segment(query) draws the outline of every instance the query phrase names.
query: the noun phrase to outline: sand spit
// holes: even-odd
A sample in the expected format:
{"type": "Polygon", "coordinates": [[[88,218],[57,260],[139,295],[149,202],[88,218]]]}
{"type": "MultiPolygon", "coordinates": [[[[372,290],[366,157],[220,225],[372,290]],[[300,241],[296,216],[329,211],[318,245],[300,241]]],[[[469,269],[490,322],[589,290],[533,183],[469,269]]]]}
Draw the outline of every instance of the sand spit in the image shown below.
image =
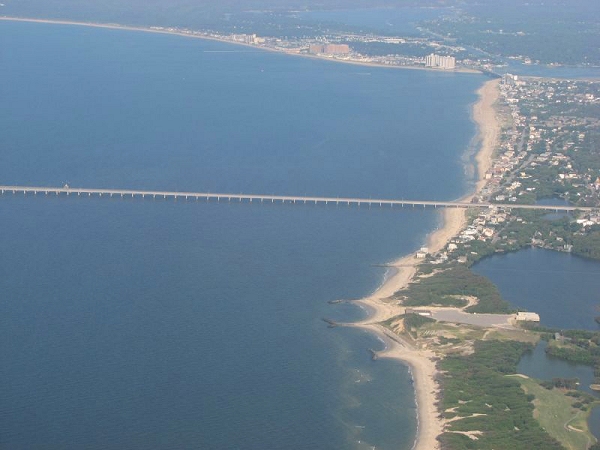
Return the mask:
{"type": "MultiPolygon", "coordinates": [[[[413,450],[432,450],[439,449],[437,438],[444,430],[444,422],[436,406],[439,388],[435,380],[437,372],[433,352],[416,348],[378,323],[405,312],[404,307],[388,300],[398,290],[406,287],[414,277],[420,261],[412,253],[388,265],[395,270],[374,293],[356,302],[371,312],[369,318],[353,325],[376,333],[385,342],[386,348],[377,356],[399,359],[410,367],[414,382],[418,421],[418,430],[413,450]]],[[[492,164],[492,159],[497,142],[499,131],[494,105],[498,97],[498,80],[489,80],[478,91],[479,99],[473,106],[473,119],[479,127],[477,139],[480,148],[476,156],[478,178],[476,193],[485,185],[485,174],[492,164]]],[[[443,249],[451,238],[457,235],[466,226],[466,210],[448,208],[443,211],[442,225],[429,236],[428,241],[429,253],[435,253],[443,249]]],[[[460,200],[469,201],[475,193],[472,193],[460,200]]]]}
{"type": "MultiPolygon", "coordinates": [[[[283,49],[271,47],[261,46],[234,41],[220,37],[200,34],[196,34],[182,30],[164,28],[137,26],[124,25],[113,23],[106,23],[88,22],[54,19],[43,19],[19,17],[0,16],[0,20],[9,21],[52,24],[80,26],[90,27],[144,32],[175,35],[192,38],[222,42],[230,44],[242,46],[254,49],[274,52],[288,55],[334,62],[368,67],[379,68],[418,70],[441,72],[441,69],[418,66],[412,66],[390,65],[381,63],[364,61],[351,59],[345,59],[329,57],[300,53],[296,50],[287,51],[283,49]]],[[[479,74],[482,73],[477,70],[460,67],[450,71],[456,73],[479,74]]]]}

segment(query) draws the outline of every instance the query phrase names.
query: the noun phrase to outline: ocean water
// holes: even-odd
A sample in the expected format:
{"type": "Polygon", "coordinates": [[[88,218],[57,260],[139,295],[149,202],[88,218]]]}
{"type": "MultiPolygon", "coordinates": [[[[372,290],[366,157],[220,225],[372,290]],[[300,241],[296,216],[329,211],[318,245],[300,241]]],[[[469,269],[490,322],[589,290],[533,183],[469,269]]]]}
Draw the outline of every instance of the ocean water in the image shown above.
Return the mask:
{"type": "MultiPolygon", "coordinates": [[[[171,448],[242,449],[333,449],[346,448],[411,449],[416,427],[414,395],[409,370],[397,361],[371,360],[368,350],[381,348],[381,343],[368,333],[348,328],[329,329],[321,319],[356,320],[364,313],[352,305],[329,305],[328,300],[365,296],[383,280],[384,270],[375,266],[417,248],[440,219],[433,210],[362,208],[10,195],[0,197],[0,362],[0,448],[166,449],[171,448]]],[[[2,22],[0,26],[0,181],[8,184],[157,189],[435,199],[456,199],[470,187],[461,158],[476,131],[469,112],[482,76],[364,68],[291,57],[183,37],[79,27],[2,22]]]]}

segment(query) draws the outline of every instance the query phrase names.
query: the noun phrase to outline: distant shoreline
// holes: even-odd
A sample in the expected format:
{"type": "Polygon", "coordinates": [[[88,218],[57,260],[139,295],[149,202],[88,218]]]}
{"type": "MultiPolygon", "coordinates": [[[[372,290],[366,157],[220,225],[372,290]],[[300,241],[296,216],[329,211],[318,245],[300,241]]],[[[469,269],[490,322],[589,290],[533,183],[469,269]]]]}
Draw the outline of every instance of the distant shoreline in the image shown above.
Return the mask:
{"type": "MultiPolygon", "coordinates": [[[[396,292],[406,287],[413,280],[420,262],[413,253],[399,259],[388,266],[396,269],[373,294],[356,302],[369,312],[369,318],[351,325],[371,331],[383,340],[386,347],[378,356],[396,359],[409,366],[414,383],[418,427],[413,450],[431,450],[440,449],[437,437],[443,433],[445,425],[436,406],[440,389],[435,379],[437,371],[433,352],[425,349],[415,348],[379,323],[404,313],[404,308],[395,302],[384,302],[396,292]]],[[[469,201],[485,184],[485,173],[491,165],[494,151],[498,141],[499,131],[494,105],[499,96],[498,79],[488,81],[477,91],[479,98],[472,106],[472,120],[479,126],[475,139],[480,148],[475,156],[477,180],[475,191],[464,196],[460,201],[469,201]]],[[[429,253],[435,253],[443,249],[449,241],[461,231],[466,224],[466,210],[448,209],[443,211],[442,224],[427,239],[429,253]]]]}
{"type": "Polygon", "coordinates": [[[143,32],[178,36],[218,42],[250,48],[260,51],[267,51],[280,54],[338,63],[349,64],[367,67],[380,68],[412,70],[420,70],[441,73],[449,73],[482,74],[478,70],[463,68],[448,70],[416,66],[389,65],[372,62],[365,62],[357,60],[348,60],[294,52],[290,52],[270,47],[253,45],[212,36],[201,35],[188,33],[176,30],[158,29],[147,26],[135,26],[112,23],[87,22],[55,19],[42,19],[4,16],[0,16],[0,21],[5,21],[63,25],[80,26],[87,27],[120,30],[143,32]]]}

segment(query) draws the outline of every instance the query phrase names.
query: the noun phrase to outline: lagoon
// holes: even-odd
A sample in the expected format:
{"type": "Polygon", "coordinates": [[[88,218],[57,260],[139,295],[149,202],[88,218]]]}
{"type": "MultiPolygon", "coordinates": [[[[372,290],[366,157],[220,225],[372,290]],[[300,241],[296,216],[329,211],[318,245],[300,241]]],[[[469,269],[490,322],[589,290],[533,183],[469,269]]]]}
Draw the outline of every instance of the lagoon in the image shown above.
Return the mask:
{"type": "Polygon", "coordinates": [[[579,329],[598,330],[598,324],[594,321],[594,317],[600,315],[600,262],[550,250],[532,248],[513,253],[492,256],[479,262],[473,267],[473,271],[487,277],[497,285],[503,297],[515,307],[538,313],[541,318],[541,324],[549,327],[579,329]]]}
{"type": "MultiPolygon", "coordinates": [[[[600,299],[600,262],[550,250],[531,248],[513,253],[492,256],[479,262],[473,267],[474,271],[491,279],[498,287],[503,297],[515,307],[537,312],[540,316],[542,325],[562,329],[579,329],[598,330],[598,325],[593,318],[599,315],[600,299]]],[[[517,371],[531,377],[550,381],[553,377],[579,378],[581,384],[580,389],[597,396],[588,386],[594,381],[593,368],[545,356],[545,343],[541,342],[530,354],[524,355],[519,363],[517,371]]],[[[600,409],[594,408],[588,421],[590,430],[596,437],[600,436],[600,409]]]]}

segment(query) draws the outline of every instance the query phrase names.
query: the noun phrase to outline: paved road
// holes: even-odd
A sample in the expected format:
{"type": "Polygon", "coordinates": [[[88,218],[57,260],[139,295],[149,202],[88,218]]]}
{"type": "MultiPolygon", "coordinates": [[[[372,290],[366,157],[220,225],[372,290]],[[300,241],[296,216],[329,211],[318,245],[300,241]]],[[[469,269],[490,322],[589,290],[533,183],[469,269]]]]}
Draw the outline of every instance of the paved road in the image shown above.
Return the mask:
{"type": "Polygon", "coordinates": [[[432,310],[432,317],[438,321],[442,321],[472,325],[489,328],[490,327],[508,327],[512,328],[514,326],[510,323],[510,319],[514,318],[514,315],[498,314],[472,314],[454,310],[438,309],[440,310],[432,310]]]}

